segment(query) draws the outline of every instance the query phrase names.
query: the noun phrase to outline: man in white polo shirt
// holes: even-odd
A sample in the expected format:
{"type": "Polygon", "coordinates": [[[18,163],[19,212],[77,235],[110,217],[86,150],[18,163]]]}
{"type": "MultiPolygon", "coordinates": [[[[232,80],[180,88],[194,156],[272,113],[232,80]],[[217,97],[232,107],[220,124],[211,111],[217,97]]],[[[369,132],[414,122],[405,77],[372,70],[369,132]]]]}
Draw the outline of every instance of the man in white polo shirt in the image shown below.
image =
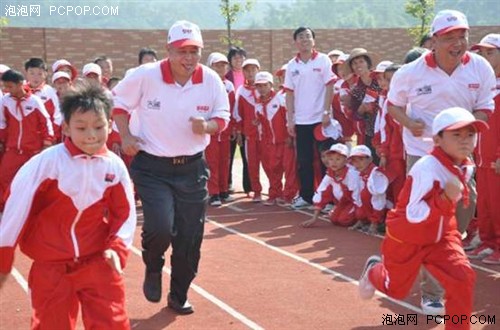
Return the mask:
{"type": "Polygon", "coordinates": [[[177,21],[169,30],[167,43],[168,59],[153,63],[144,64],[127,76],[114,89],[114,118],[122,139],[122,149],[126,154],[135,156],[131,164],[131,175],[143,204],[144,218],[142,233],[143,261],[147,265],[143,290],[146,298],[152,302],[160,302],[162,292],[162,268],[164,264],[164,253],[172,243],[171,267],[172,271],[167,306],[180,314],[190,314],[194,310],[187,300],[188,289],[197,272],[208,196],[207,188],[208,172],[202,155],[210,140],[210,135],[222,131],[230,120],[229,104],[225,88],[221,80],[213,70],[199,64],[203,43],[199,26],[187,21],[177,21]],[[131,134],[128,125],[128,116],[132,108],[137,113],[139,125],[137,136],[131,134]]]}
{"type": "MultiPolygon", "coordinates": [[[[433,144],[431,129],[433,119],[444,109],[452,107],[459,107],[464,108],[472,112],[476,118],[486,121],[494,109],[493,94],[495,87],[495,76],[493,70],[487,61],[479,56],[467,51],[468,45],[468,33],[469,27],[466,16],[462,13],[454,10],[443,10],[438,13],[434,19],[431,28],[433,43],[433,50],[426,53],[416,60],[404,66],[396,72],[392,80],[388,97],[389,106],[388,111],[403,127],[403,137],[404,145],[407,156],[407,171],[420,158],[431,151],[433,144]]],[[[442,301],[438,298],[443,295],[436,287],[432,290],[424,285],[430,282],[423,279],[422,284],[422,308],[426,314],[444,313],[442,301]]],[[[457,211],[458,230],[464,232],[474,213],[475,205],[475,193],[471,198],[471,205],[467,208],[458,206],[457,211]]],[[[475,192],[472,187],[471,192],[475,192]]]]}
{"type": "Polygon", "coordinates": [[[313,131],[315,126],[322,121],[326,127],[330,121],[333,92],[332,85],[337,78],[331,69],[331,62],[328,56],[315,50],[315,35],[313,30],[307,27],[300,27],[294,31],[293,38],[299,53],[287,63],[284,87],[286,93],[287,120],[289,135],[296,137],[297,158],[300,187],[299,196],[292,205],[293,209],[298,209],[310,206],[314,192],[314,177],[313,162],[315,143],[313,131]]]}

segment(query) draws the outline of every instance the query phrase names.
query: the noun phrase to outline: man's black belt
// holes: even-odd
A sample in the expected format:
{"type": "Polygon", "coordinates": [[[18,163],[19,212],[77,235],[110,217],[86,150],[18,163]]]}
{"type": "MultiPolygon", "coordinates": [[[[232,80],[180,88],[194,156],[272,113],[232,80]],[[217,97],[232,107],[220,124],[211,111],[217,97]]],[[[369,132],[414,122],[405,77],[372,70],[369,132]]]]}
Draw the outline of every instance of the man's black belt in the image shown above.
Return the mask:
{"type": "Polygon", "coordinates": [[[180,165],[184,165],[192,162],[203,157],[203,152],[199,152],[199,153],[193,155],[189,155],[172,157],[162,157],[153,155],[143,151],[140,151],[147,155],[153,158],[157,158],[157,159],[165,162],[170,165],[176,166],[180,165]]]}

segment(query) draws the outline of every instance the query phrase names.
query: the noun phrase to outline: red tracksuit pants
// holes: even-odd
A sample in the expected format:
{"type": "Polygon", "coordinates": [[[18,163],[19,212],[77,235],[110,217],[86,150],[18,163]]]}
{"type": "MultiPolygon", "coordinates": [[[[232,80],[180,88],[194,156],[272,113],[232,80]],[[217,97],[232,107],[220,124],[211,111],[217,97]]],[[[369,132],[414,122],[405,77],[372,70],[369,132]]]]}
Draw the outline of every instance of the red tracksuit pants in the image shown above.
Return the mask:
{"type": "Polygon", "coordinates": [[[268,163],[266,158],[266,154],[264,149],[265,143],[259,140],[255,137],[247,137],[245,147],[245,151],[247,159],[249,177],[252,191],[256,194],[261,194],[262,188],[260,181],[260,167],[261,161],[266,174],[269,174],[268,163]]]}
{"type": "Polygon", "coordinates": [[[5,201],[6,193],[9,188],[11,183],[19,169],[32,157],[36,154],[35,153],[27,152],[20,153],[16,150],[7,150],[3,155],[0,164],[0,211],[3,211],[5,201]]]}
{"type": "Polygon", "coordinates": [[[123,278],[110,267],[103,257],[97,256],[82,262],[53,263],[33,262],[30,272],[28,281],[31,292],[31,300],[33,312],[31,328],[39,330],[50,329],[75,329],[79,308],[81,304],[83,322],[86,329],[107,329],[120,330],[130,329],[130,324],[125,309],[125,291],[123,278]]]}
{"type": "Polygon", "coordinates": [[[334,201],[334,205],[335,205],[333,210],[330,214],[330,221],[335,225],[346,227],[353,225],[356,221],[355,214],[355,206],[353,202],[349,200],[342,200],[338,202],[334,201]]]}
{"type": "Polygon", "coordinates": [[[392,202],[394,206],[397,201],[398,196],[404,185],[406,178],[406,161],[403,159],[392,159],[388,158],[386,166],[384,172],[387,176],[389,180],[389,184],[386,195],[388,200],[392,202]]]}
{"type": "Polygon", "coordinates": [[[210,171],[210,176],[208,182],[208,189],[209,195],[215,195],[226,192],[228,191],[229,173],[230,141],[217,141],[214,135],[205,151],[205,155],[208,167],[210,171]]]}
{"type": "MultiPolygon", "coordinates": [[[[402,299],[406,297],[411,289],[422,265],[438,280],[445,290],[445,304],[446,314],[450,316],[457,315],[472,315],[474,287],[476,276],[462,247],[460,234],[456,230],[446,234],[438,243],[424,246],[410,244],[396,241],[388,235],[383,240],[381,249],[384,262],[374,266],[369,273],[369,279],[376,289],[396,299],[402,299]]],[[[455,324],[446,321],[445,329],[471,329],[469,324],[455,324]]]]}
{"type": "Polygon", "coordinates": [[[479,167],[476,174],[477,190],[477,221],[479,233],[482,242],[487,246],[495,250],[500,250],[500,205],[498,196],[500,192],[500,174],[496,174],[493,168],[485,168],[479,167]]]}
{"type": "Polygon", "coordinates": [[[263,161],[268,163],[263,167],[268,168],[269,190],[269,199],[283,198],[286,200],[291,200],[298,194],[298,182],[296,164],[296,159],[295,148],[292,146],[288,146],[284,143],[274,144],[269,143],[265,145],[265,150],[266,154],[265,161],[263,161]],[[283,174],[285,177],[285,184],[283,188],[283,174]]]}

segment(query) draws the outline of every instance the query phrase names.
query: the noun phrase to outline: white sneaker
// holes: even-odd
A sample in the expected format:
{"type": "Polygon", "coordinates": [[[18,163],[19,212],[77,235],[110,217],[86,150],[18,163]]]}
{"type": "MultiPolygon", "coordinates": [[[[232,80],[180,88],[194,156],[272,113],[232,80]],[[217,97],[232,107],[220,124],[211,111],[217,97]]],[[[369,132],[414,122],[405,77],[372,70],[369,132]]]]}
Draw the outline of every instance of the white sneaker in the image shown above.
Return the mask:
{"type": "Polygon", "coordinates": [[[381,257],[374,255],[369,257],[365,263],[364,269],[359,280],[358,291],[359,295],[363,300],[367,300],[372,298],[375,292],[375,288],[369,279],[369,270],[377,264],[381,262],[381,257]]]}
{"type": "Polygon", "coordinates": [[[429,315],[444,315],[445,313],[445,309],[444,305],[443,300],[442,298],[431,298],[423,296],[421,300],[421,307],[424,314],[429,315]]]}
{"type": "Polygon", "coordinates": [[[295,199],[291,205],[291,208],[297,210],[307,208],[311,206],[311,204],[306,201],[301,197],[300,196],[295,199]]]}
{"type": "Polygon", "coordinates": [[[320,212],[323,214],[327,214],[327,215],[333,210],[334,206],[333,204],[327,204],[320,212]]]}

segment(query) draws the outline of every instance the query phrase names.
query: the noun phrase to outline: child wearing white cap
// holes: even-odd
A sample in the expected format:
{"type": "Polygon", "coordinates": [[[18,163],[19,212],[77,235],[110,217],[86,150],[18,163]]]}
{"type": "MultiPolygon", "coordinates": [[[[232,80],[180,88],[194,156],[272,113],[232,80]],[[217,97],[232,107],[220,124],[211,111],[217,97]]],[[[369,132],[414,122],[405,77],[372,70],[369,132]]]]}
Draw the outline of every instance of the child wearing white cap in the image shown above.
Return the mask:
{"type": "MultiPolygon", "coordinates": [[[[383,261],[379,256],[373,256],[368,259],[359,282],[359,293],[362,299],[371,299],[376,289],[396,299],[403,299],[410,291],[422,265],[437,279],[446,291],[446,315],[465,315],[469,318],[472,312],[475,274],[463,250],[455,216],[456,202],[462,198],[468,204],[469,196],[467,182],[472,176],[474,164],[468,158],[473,151],[477,140],[477,133],[485,130],[488,126],[485,122],[478,120],[468,111],[462,108],[454,107],[442,111],[433,121],[432,132],[435,147],[430,154],[421,158],[411,169],[403,190],[400,195],[396,207],[388,213],[386,221],[386,235],[382,244],[383,261]]],[[[445,323],[445,329],[470,329],[470,323],[464,322],[459,324],[445,323]]]]}
{"type": "Polygon", "coordinates": [[[387,200],[386,199],[386,192],[389,184],[389,180],[384,172],[374,164],[372,154],[369,148],[364,145],[358,145],[353,147],[350,153],[349,158],[350,163],[358,170],[361,179],[360,196],[360,204],[356,209],[356,216],[357,222],[349,228],[354,230],[363,229],[365,224],[369,224],[367,231],[370,234],[376,234],[378,230],[378,226],[383,223],[385,217],[387,200]]]}
{"type": "MultiPolygon", "coordinates": [[[[232,117],[226,129],[212,136],[209,144],[205,150],[205,155],[208,167],[210,170],[210,176],[208,182],[208,192],[210,196],[209,205],[214,206],[221,206],[223,201],[231,201],[232,199],[228,192],[229,188],[230,145],[230,139],[236,126],[232,117]]],[[[235,92],[233,83],[225,78],[228,66],[228,59],[223,53],[215,52],[209,55],[207,61],[207,65],[215,71],[223,81],[229,100],[231,114],[233,112],[235,101],[235,92]]]]}
{"type": "Polygon", "coordinates": [[[313,197],[314,209],[314,214],[312,218],[301,223],[302,227],[307,228],[312,227],[318,219],[321,210],[329,203],[333,202],[335,206],[329,216],[331,224],[347,227],[352,225],[355,221],[355,212],[356,206],[360,206],[359,196],[360,190],[360,178],[357,170],[348,164],[349,149],[345,144],[338,143],[331,146],[327,154],[329,165],[327,172],[317,189],[313,197]]]}
{"type": "Polygon", "coordinates": [[[298,184],[295,149],[292,138],[288,133],[285,102],[273,89],[273,77],[271,73],[264,71],[256,73],[255,84],[258,97],[255,108],[256,114],[262,128],[262,138],[261,142],[263,146],[264,157],[262,157],[263,167],[268,170],[266,171],[269,181],[269,198],[263,204],[269,206],[279,203],[289,204],[296,195],[298,191],[298,184]],[[283,174],[285,177],[285,184],[283,187],[283,174]]]}
{"type": "MultiPolygon", "coordinates": [[[[489,130],[481,133],[478,146],[475,150],[475,158],[477,166],[477,170],[476,174],[478,197],[477,202],[477,223],[481,244],[472,251],[467,253],[469,258],[480,259],[483,263],[496,265],[500,264],[500,203],[498,203],[498,193],[500,190],[500,34],[488,34],[477,44],[471,47],[472,50],[478,50],[478,53],[488,60],[495,72],[497,82],[494,101],[495,101],[495,110],[488,120],[489,130]]],[[[473,233],[468,230],[468,234],[473,237],[473,233]]]]}
{"type": "Polygon", "coordinates": [[[255,107],[257,96],[255,90],[255,77],[260,69],[260,64],[258,60],[253,58],[249,58],[244,61],[242,67],[245,78],[245,83],[236,90],[236,101],[233,116],[236,122],[238,134],[237,139],[239,145],[245,143],[246,147],[246,153],[251,190],[253,191],[252,201],[258,203],[262,201],[261,193],[262,189],[260,181],[260,170],[261,156],[263,153],[261,143],[261,127],[256,117],[255,111],[255,107]],[[245,141],[242,140],[244,135],[245,141]]]}

